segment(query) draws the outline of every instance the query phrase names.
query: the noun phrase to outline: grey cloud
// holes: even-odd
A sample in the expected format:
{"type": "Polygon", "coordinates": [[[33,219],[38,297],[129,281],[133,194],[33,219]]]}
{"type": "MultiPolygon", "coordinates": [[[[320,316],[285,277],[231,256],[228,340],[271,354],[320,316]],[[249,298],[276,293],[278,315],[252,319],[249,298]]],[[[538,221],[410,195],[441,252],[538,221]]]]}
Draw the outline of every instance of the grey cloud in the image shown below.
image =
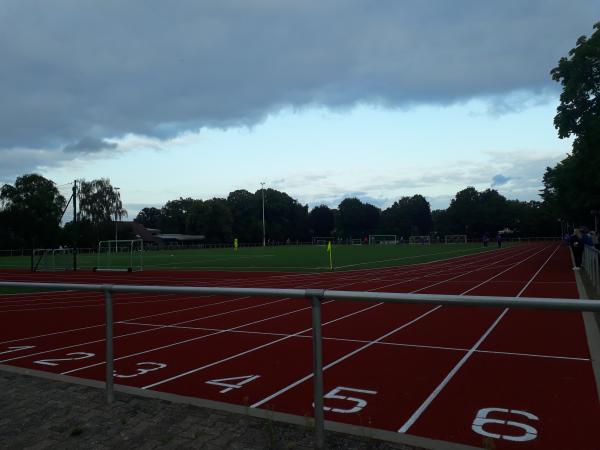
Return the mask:
{"type": "Polygon", "coordinates": [[[95,138],[91,137],[85,137],[76,143],[68,145],[64,147],[63,151],[67,153],[97,153],[106,150],[112,150],[117,148],[117,144],[108,142],[102,139],[95,138]]]}
{"type": "Polygon", "coordinates": [[[85,136],[99,140],[133,133],[166,139],[186,130],[255,124],[280,108],[319,106],[345,108],[361,103],[374,103],[394,108],[423,103],[446,104],[475,97],[500,98],[494,112],[514,109],[520,102],[502,103],[502,96],[516,91],[535,96],[557,88],[547,72],[572,48],[578,35],[592,33],[593,17],[597,17],[597,0],[545,0],[489,2],[470,0],[414,2],[342,0],[293,2],[265,0],[206,2],[183,0],[174,4],[157,0],[88,3],[75,0],[58,0],[48,3],[31,0],[4,0],[0,9],[0,99],[0,148],[60,148],[85,136]]]}

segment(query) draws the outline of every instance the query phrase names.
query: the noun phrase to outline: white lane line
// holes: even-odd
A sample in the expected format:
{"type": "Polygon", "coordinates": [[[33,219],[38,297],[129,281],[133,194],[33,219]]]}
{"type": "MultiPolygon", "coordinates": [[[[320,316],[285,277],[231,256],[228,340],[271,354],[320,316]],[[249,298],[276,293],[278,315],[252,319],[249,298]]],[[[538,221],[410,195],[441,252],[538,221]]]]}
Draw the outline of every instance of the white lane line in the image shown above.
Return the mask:
{"type": "MultiPolygon", "coordinates": [[[[304,333],[311,330],[313,328],[307,328],[307,329],[299,332],[294,335],[270,342],[262,345],[231,356],[219,361],[197,368],[191,370],[160,381],[148,386],[144,387],[144,389],[153,387],[205,369],[214,365],[234,359],[244,355],[267,347],[296,335],[304,333]]],[[[326,323],[327,324],[335,322],[344,318],[350,317],[364,311],[381,306],[384,303],[378,303],[374,305],[326,323]]],[[[132,355],[128,355],[117,359],[126,358],[143,354],[157,350],[158,349],[152,349],[132,355]]],[[[370,290],[370,291],[381,290],[392,285],[387,286],[381,286],[370,290]]],[[[224,332],[229,332],[243,327],[237,327],[224,332]]],[[[432,312],[440,307],[435,307],[425,314],[432,312]]],[[[499,261],[494,261],[488,265],[492,266],[499,261]]],[[[451,278],[449,280],[453,279],[453,278],[465,275],[464,273],[451,278]]],[[[76,369],[65,373],[66,374],[81,369],[76,369]]],[[[104,364],[104,362],[93,365],[94,366],[104,364]]],[[[211,336],[211,335],[200,337],[203,338],[211,336]]],[[[439,282],[432,285],[433,286],[439,284],[439,282]]],[[[431,275],[430,273],[424,277],[431,275]]],[[[323,302],[327,304],[331,302],[323,302]]]]}
{"type": "MultiPolygon", "coordinates": [[[[328,364],[323,367],[323,371],[343,361],[368,348],[389,336],[409,326],[426,317],[443,306],[440,305],[429,310],[412,320],[400,326],[380,337],[364,345],[328,364]]],[[[251,405],[250,408],[256,408],[309,379],[312,378],[313,374],[309,374],[293,383],[263,399],[251,405]]]]}
{"type": "MultiPolygon", "coordinates": [[[[304,377],[261,400],[250,406],[254,408],[258,407],[304,382],[312,378],[314,374],[310,373],[304,377]]],[[[370,347],[373,344],[368,344],[342,357],[323,367],[323,372],[331,367],[332,367],[363,350],[370,347]]],[[[532,255],[515,263],[514,266],[515,267],[545,250],[543,248],[532,255]]],[[[374,343],[404,328],[404,325],[399,328],[390,332],[375,340],[374,343]]],[[[471,272],[467,272],[445,281],[446,282],[450,281],[454,278],[466,275],[471,272]]],[[[441,304],[428,312],[428,314],[442,307],[441,304]]],[[[432,287],[444,282],[439,282],[428,287],[432,287]]],[[[417,292],[429,288],[427,287],[412,292],[417,292]]],[[[493,263],[488,266],[493,266],[493,263]]],[[[501,262],[502,260],[496,261],[501,262]]]]}
{"type": "MultiPolygon", "coordinates": [[[[505,308],[494,322],[469,351],[455,366],[446,376],[442,381],[402,426],[398,431],[400,433],[406,433],[410,428],[421,416],[453,377],[473,354],[502,319],[508,312],[510,308],[505,308]]],[[[560,247],[556,247],[549,257],[545,261],[515,297],[519,297],[537,276],[550,260],[560,247]]]]}
{"type": "MultiPolygon", "coordinates": [[[[201,371],[205,369],[225,362],[239,357],[244,355],[275,344],[311,330],[313,328],[307,328],[296,333],[264,344],[230,356],[221,360],[210,363],[205,365],[157,382],[143,387],[141,389],[148,389],[185,376],[201,371]]],[[[324,323],[323,325],[327,325],[377,307],[382,304],[376,304],[371,306],[367,307],[324,323]]],[[[311,309],[312,305],[303,309],[311,309]]],[[[324,305],[333,301],[323,302],[324,305]]]]}
{"type": "MultiPolygon", "coordinates": [[[[178,309],[165,312],[135,317],[131,319],[127,319],[120,322],[125,323],[130,320],[137,320],[162,316],[166,315],[175,314],[182,312],[206,308],[213,306],[235,302],[236,302],[247,297],[241,297],[225,300],[213,303],[205,304],[197,306],[178,309]]],[[[35,339],[43,337],[53,336],[62,334],[66,334],[92,328],[105,327],[104,323],[94,325],[55,332],[21,338],[4,341],[0,341],[0,344],[4,344],[18,342],[35,339]]],[[[189,299],[214,297],[214,295],[193,296],[175,297],[171,301],[187,300],[189,299]]],[[[145,294],[147,298],[151,298],[169,294],[157,294],[149,295],[145,294]]],[[[258,284],[261,280],[256,280],[254,284],[258,284]]],[[[121,304],[120,301],[117,306],[121,304]]]]}
{"type": "MultiPolygon", "coordinates": [[[[205,308],[212,306],[235,302],[246,297],[239,297],[241,298],[236,298],[198,306],[160,313],[153,314],[120,321],[120,323],[127,323],[131,321],[157,317],[193,310],[205,308]]],[[[4,344],[18,342],[62,334],[93,328],[104,327],[104,323],[103,324],[95,325],[57,332],[44,334],[30,337],[0,342],[0,344],[4,344]]],[[[424,278],[437,274],[434,272],[410,279],[387,285],[378,288],[376,289],[381,289],[400,284],[424,278]]],[[[339,287],[350,286],[358,283],[369,282],[369,280],[361,280],[337,286],[339,287]]],[[[465,264],[462,266],[454,266],[454,268],[458,268],[468,266],[472,264],[465,264]]],[[[179,323],[187,323],[195,320],[202,319],[202,317],[195,319],[179,323]]],[[[73,347],[79,345],[85,345],[88,343],[81,343],[70,347],[73,347]]],[[[259,283],[261,280],[255,280],[255,283],[259,283]]],[[[201,296],[204,298],[211,297],[210,295],[208,296],[201,296]]],[[[36,356],[34,355],[26,355],[22,358],[29,356],[36,356]]],[[[53,351],[60,349],[48,350],[53,351]]],[[[444,272],[442,270],[437,273],[444,272]]],[[[186,299],[189,297],[185,297],[182,299],[186,299]]],[[[123,335],[118,337],[124,337],[123,335]]],[[[489,264],[494,265],[495,263],[489,264]]]]}
{"type": "MultiPolygon", "coordinates": [[[[257,331],[245,330],[228,330],[220,328],[183,326],[170,325],[166,328],[170,328],[213,332],[220,331],[225,331],[236,334],[259,335],[281,337],[294,337],[304,339],[312,339],[311,335],[257,331]]],[[[589,362],[590,358],[581,357],[539,354],[513,352],[482,350],[476,350],[476,353],[539,358],[566,360],[589,362]]],[[[469,352],[468,348],[404,343],[388,342],[375,342],[379,346],[392,346],[412,348],[421,348],[448,351],[469,352]]],[[[356,343],[362,344],[374,342],[370,340],[333,337],[325,337],[321,338],[325,341],[332,341],[356,343]]],[[[134,323],[130,322],[126,325],[131,325],[149,327],[162,327],[158,324],[144,323],[134,323]]]]}
{"type": "MultiPolygon", "coordinates": [[[[56,351],[80,346],[104,341],[104,339],[94,341],[72,345],[60,348],[48,350],[9,359],[8,360],[0,361],[0,363],[4,362],[8,362],[14,360],[27,358],[31,356],[37,356],[37,355],[56,351]]],[[[159,330],[165,326],[162,326],[156,329],[145,330],[115,337],[115,339],[138,334],[159,330]]],[[[500,260],[494,261],[487,265],[488,266],[483,266],[484,268],[493,266],[498,263],[507,259],[514,257],[515,255],[511,254],[511,255],[504,258],[500,260]]],[[[443,268],[437,272],[428,273],[414,279],[426,278],[433,275],[437,273],[443,273],[445,269],[445,264],[443,268]]],[[[388,287],[403,283],[404,281],[382,286],[371,289],[371,291],[388,288],[388,287]]],[[[466,274],[474,272],[480,269],[476,269],[468,272],[462,273],[446,280],[449,281],[462,276],[466,274]]],[[[351,283],[346,283],[342,285],[338,285],[337,287],[347,286],[359,283],[364,283],[365,281],[361,280],[359,281],[355,281],[351,283]]],[[[454,266],[454,269],[462,267],[469,267],[474,265],[474,261],[468,261],[468,263],[461,266],[454,266]]],[[[140,318],[154,317],[172,313],[173,312],[166,312],[168,313],[163,313],[146,316],[140,318]]],[[[192,322],[202,318],[197,318],[190,320],[184,321],[174,325],[192,322]]],[[[479,258],[475,257],[476,258],[470,258],[475,260],[475,263],[481,264],[482,261],[479,261],[479,258]]],[[[226,301],[219,303],[226,303],[232,301],[236,301],[240,298],[226,301]]],[[[119,358],[120,359],[128,357],[138,355],[137,354],[133,355],[129,355],[119,358]]],[[[518,257],[524,252],[516,252],[518,257]]],[[[105,364],[105,362],[102,362],[91,366],[105,364]]],[[[191,309],[196,309],[200,307],[195,307],[193,308],[182,309],[184,310],[191,309]]],[[[440,284],[440,282],[430,285],[433,286],[440,284]]],[[[86,366],[79,369],[87,368],[90,366],[86,366]]],[[[271,320],[271,318],[268,318],[264,320],[271,320]]],[[[413,292],[417,292],[422,289],[417,290],[413,292]]],[[[152,351],[156,349],[152,349],[147,351],[152,351]]],[[[120,322],[128,322],[126,320],[120,322]]],[[[246,324],[242,326],[249,326],[246,324]]],[[[128,319],[131,320],[137,320],[135,319],[128,319]]],[[[489,258],[485,258],[486,260],[489,258]]]]}

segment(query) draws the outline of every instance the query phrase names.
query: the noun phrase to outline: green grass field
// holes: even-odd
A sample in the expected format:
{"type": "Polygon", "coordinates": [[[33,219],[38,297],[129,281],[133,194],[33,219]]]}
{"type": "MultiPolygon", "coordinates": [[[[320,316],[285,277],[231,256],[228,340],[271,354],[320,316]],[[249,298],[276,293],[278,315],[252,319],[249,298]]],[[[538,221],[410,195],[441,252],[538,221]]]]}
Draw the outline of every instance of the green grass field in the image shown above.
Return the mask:
{"type": "MultiPolygon", "coordinates": [[[[148,270],[186,269],[191,270],[240,270],[263,271],[329,271],[329,257],[325,246],[307,245],[303,246],[243,247],[236,252],[231,248],[147,251],[143,252],[143,269],[148,270]]],[[[445,259],[478,252],[495,250],[493,246],[485,248],[478,244],[434,244],[428,245],[342,245],[333,247],[333,267],[337,271],[396,266],[445,259]]],[[[1,257],[0,268],[30,268],[30,257],[1,257]]],[[[98,266],[98,257],[92,254],[80,254],[78,258],[78,268],[89,269],[98,266]]],[[[111,266],[128,266],[129,255],[124,253],[111,256],[111,266]]],[[[102,257],[101,268],[107,264],[106,258],[102,257]]]]}

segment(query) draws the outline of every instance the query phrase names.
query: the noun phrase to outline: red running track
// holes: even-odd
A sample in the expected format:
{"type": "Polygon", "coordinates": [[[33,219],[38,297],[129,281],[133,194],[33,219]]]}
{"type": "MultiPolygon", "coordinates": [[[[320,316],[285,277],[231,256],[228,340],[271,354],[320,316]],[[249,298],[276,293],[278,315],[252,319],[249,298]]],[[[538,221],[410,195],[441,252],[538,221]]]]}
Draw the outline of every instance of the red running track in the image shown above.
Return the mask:
{"type": "MultiPolygon", "coordinates": [[[[598,449],[594,428],[600,417],[598,396],[581,313],[330,301],[323,304],[323,318],[326,419],[346,423],[481,447],[484,439],[492,438],[497,449],[598,449]]],[[[302,299],[124,294],[115,296],[115,383],[305,416],[312,416],[312,347],[309,303],[302,299]]],[[[148,272],[129,274],[37,274],[1,271],[0,279],[11,280],[201,285],[322,288],[371,291],[579,298],[567,249],[553,243],[527,245],[431,263],[380,269],[318,274],[225,272],[148,272]]],[[[104,378],[103,301],[99,294],[78,292],[48,293],[0,296],[0,363],[99,380],[104,378]]]]}

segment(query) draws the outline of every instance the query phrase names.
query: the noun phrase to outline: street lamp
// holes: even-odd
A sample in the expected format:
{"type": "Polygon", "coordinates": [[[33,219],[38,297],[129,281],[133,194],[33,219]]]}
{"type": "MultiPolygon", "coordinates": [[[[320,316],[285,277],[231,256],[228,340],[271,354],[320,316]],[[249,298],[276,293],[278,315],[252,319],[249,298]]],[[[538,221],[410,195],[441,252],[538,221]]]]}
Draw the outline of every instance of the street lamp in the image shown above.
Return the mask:
{"type": "Polygon", "coordinates": [[[263,247],[267,246],[266,245],[266,241],[265,236],[266,238],[265,225],[265,212],[264,187],[265,183],[261,181],[262,201],[262,217],[263,237],[263,247]]]}
{"type": "Polygon", "coordinates": [[[115,241],[119,240],[118,239],[118,227],[117,216],[119,208],[120,200],[119,187],[114,187],[115,192],[116,190],[115,205],[115,241]]]}

